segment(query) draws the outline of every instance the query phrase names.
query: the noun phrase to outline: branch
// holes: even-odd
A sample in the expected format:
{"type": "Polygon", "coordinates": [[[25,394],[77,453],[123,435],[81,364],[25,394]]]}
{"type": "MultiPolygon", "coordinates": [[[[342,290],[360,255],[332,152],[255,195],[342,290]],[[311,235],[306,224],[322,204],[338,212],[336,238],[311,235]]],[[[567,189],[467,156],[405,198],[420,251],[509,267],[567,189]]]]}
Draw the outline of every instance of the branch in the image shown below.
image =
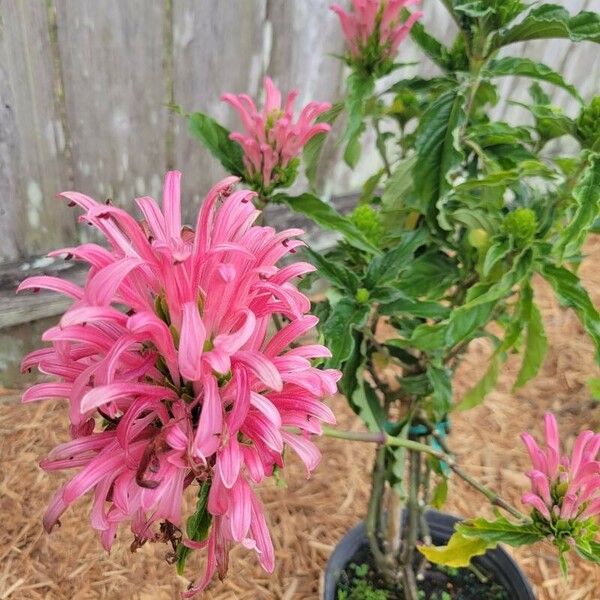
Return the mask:
{"type": "Polygon", "coordinates": [[[447,453],[435,449],[425,444],[401,437],[393,437],[384,432],[362,432],[340,431],[327,427],[323,427],[323,434],[328,437],[378,444],[383,446],[398,447],[403,447],[409,450],[420,452],[430,455],[447,464],[454,473],[487,498],[492,505],[501,508],[520,521],[530,521],[528,517],[513,507],[496,493],[477,481],[456,464],[454,457],[447,453]]]}

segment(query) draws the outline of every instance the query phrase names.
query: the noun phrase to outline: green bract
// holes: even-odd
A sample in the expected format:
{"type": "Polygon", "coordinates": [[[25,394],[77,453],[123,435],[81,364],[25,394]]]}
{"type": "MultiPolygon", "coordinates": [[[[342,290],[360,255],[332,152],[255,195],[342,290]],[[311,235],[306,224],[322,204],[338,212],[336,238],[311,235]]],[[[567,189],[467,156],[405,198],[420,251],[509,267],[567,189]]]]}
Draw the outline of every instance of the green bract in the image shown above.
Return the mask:
{"type": "Polygon", "coordinates": [[[520,208],[507,215],[504,219],[503,225],[504,231],[515,239],[519,243],[531,242],[535,235],[538,226],[537,219],[535,212],[528,208],[520,208]]]}

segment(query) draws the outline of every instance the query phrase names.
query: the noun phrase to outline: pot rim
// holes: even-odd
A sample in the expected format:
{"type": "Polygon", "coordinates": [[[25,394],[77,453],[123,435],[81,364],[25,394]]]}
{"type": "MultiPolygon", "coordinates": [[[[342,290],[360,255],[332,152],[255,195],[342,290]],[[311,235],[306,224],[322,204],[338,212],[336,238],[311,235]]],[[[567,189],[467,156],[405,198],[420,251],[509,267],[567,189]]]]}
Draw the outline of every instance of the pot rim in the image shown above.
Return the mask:
{"type": "MultiPolygon", "coordinates": [[[[494,574],[509,594],[519,594],[514,600],[537,600],[529,581],[515,560],[500,545],[496,548],[488,551],[485,555],[475,558],[474,562],[481,565],[483,569],[494,574]]],[[[336,600],[335,595],[340,572],[347,566],[352,555],[367,541],[365,522],[361,521],[345,534],[335,547],[325,566],[321,596],[321,600],[336,600]]],[[[424,512],[434,539],[438,544],[448,540],[455,524],[463,519],[453,515],[430,509],[424,512]]]]}

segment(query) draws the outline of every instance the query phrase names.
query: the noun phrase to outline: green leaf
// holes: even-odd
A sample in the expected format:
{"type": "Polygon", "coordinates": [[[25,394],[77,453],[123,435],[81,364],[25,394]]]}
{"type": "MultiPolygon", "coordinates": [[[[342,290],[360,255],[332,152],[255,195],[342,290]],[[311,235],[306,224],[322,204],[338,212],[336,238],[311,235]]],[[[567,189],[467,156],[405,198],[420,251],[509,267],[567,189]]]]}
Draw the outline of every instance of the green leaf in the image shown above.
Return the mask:
{"type": "Polygon", "coordinates": [[[522,289],[521,296],[521,309],[523,316],[527,321],[527,333],[524,353],[521,368],[514,385],[513,390],[519,389],[537,374],[543,363],[548,350],[548,343],[543,323],[542,317],[538,308],[533,301],[533,292],[530,286],[528,285],[522,289]]]}
{"type": "Polygon", "coordinates": [[[367,359],[365,355],[366,351],[366,344],[361,332],[353,331],[353,347],[350,357],[343,366],[343,374],[339,386],[341,391],[345,395],[352,410],[359,415],[369,430],[374,431],[383,431],[385,420],[385,415],[380,402],[375,392],[365,379],[366,365],[367,359]]]}
{"type": "Polygon", "coordinates": [[[578,253],[590,230],[593,226],[600,213],[600,154],[590,154],[588,166],[573,191],[573,196],[577,207],[573,217],[562,233],[558,249],[559,255],[574,255],[578,253]]]}
{"type": "Polygon", "coordinates": [[[491,61],[486,70],[485,74],[491,77],[512,76],[521,76],[544,81],[563,88],[582,103],[582,99],[575,87],[565,81],[562,75],[545,65],[524,57],[504,57],[491,61]]]}
{"type": "Polygon", "coordinates": [[[360,285],[360,281],[357,275],[345,267],[341,263],[328,259],[327,257],[313,251],[309,247],[304,250],[308,255],[312,263],[317,267],[319,275],[325,277],[334,285],[341,289],[354,294],[360,285]]]}
{"type": "Polygon", "coordinates": [[[348,119],[344,138],[347,145],[344,154],[344,158],[349,166],[353,169],[360,156],[360,138],[365,128],[363,121],[365,117],[365,105],[368,98],[373,94],[375,87],[375,81],[372,75],[367,75],[354,70],[348,77],[347,82],[346,109],[348,113],[348,119]]]}
{"type": "Polygon", "coordinates": [[[295,212],[305,215],[326,230],[338,232],[342,234],[348,243],[357,248],[371,254],[378,254],[381,252],[373,245],[367,239],[351,221],[337,212],[332,206],[324,202],[312,194],[305,193],[301,195],[293,197],[285,194],[278,194],[273,197],[273,202],[282,202],[286,204],[295,212]]]}
{"type": "Polygon", "coordinates": [[[388,303],[382,303],[379,307],[380,314],[385,315],[396,315],[404,313],[410,315],[421,318],[440,319],[444,319],[449,315],[450,311],[448,307],[438,303],[429,301],[421,301],[408,298],[398,298],[388,303]]]}
{"type": "Polygon", "coordinates": [[[234,175],[243,176],[245,171],[243,160],[243,151],[240,145],[229,138],[230,132],[217,122],[208,116],[200,112],[190,114],[188,120],[188,124],[190,132],[201,141],[204,145],[221,163],[228,172],[234,175]]]}
{"type": "Polygon", "coordinates": [[[446,332],[446,346],[451,348],[464,340],[469,339],[481,328],[487,324],[496,305],[496,301],[472,306],[462,306],[452,311],[450,315],[446,332]]]}
{"type": "Polygon", "coordinates": [[[600,564],[600,543],[594,540],[590,540],[588,544],[584,545],[579,543],[576,544],[576,550],[579,555],[585,559],[597,564],[600,564]]]}
{"type": "Polygon", "coordinates": [[[367,179],[362,186],[362,190],[361,195],[358,202],[360,204],[365,203],[369,203],[373,197],[378,186],[386,171],[384,168],[382,168],[367,179]]]}
{"type": "MultiPolygon", "coordinates": [[[[210,482],[206,481],[202,483],[198,492],[198,497],[194,514],[187,519],[187,537],[192,540],[199,542],[205,540],[208,534],[212,520],[212,516],[207,509],[210,486],[210,482]]],[[[176,563],[178,575],[183,575],[186,561],[192,550],[181,543],[177,545],[176,555],[177,561],[176,563]]]]}
{"type": "Polygon", "coordinates": [[[412,39],[431,60],[444,70],[446,70],[448,66],[449,53],[447,48],[439,41],[427,32],[425,28],[418,20],[411,28],[410,35],[412,39]]]}
{"type": "Polygon", "coordinates": [[[431,506],[436,509],[440,510],[446,502],[448,494],[448,482],[446,477],[442,477],[439,481],[434,488],[430,502],[431,506]]]}
{"type": "Polygon", "coordinates": [[[448,412],[452,404],[452,374],[449,368],[430,364],[427,369],[427,377],[433,389],[433,410],[439,415],[443,415],[448,412]]]}
{"type": "Polygon", "coordinates": [[[458,271],[455,262],[442,252],[428,252],[420,256],[409,263],[404,271],[400,280],[401,289],[409,296],[416,297],[437,298],[446,291],[449,286],[454,284],[458,276],[458,271]]]}
{"type": "Polygon", "coordinates": [[[467,567],[473,558],[484,554],[490,548],[494,548],[497,544],[488,542],[482,539],[467,537],[456,531],[450,539],[446,546],[418,546],[418,550],[432,563],[444,565],[448,567],[456,568],[467,567]]]}
{"type": "Polygon", "coordinates": [[[600,358],[600,316],[589,295],[576,275],[563,267],[559,267],[549,264],[545,264],[542,268],[541,273],[553,288],[562,304],[567,306],[573,308],[578,315],[585,329],[592,339],[597,349],[597,358],[600,358]]]}
{"type": "Polygon", "coordinates": [[[530,247],[522,252],[515,261],[511,270],[504,274],[499,281],[491,285],[483,283],[472,287],[467,296],[467,303],[461,308],[465,308],[496,301],[506,297],[511,294],[513,287],[529,275],[533,265],[533,253],[530,247]]]}
{"type": "MultiPolygon", "coordinates": [[[[303,156],[305,167],[305,174],[310,184],[314,186],[321,154],[327,134],[325,131],[316,135],[307,142],[303,150],[303,156]]],[[[344,106],[342,103],[336,103],[327,111],[319,116],[315,121],[319,123],[327,123],[332,124],[343,110],[344,106]]]]}
{"type": "Polygon", "coordinates": [[[464,192],[479,188],[496,187],[505,187],[519,181],[525,177],[539,176],[543,177],[552,178],[556,177],[556,172],[542,162],[537,160],[528,160],[520,163],[518,168],[506,170],[494,171],[487,174],[480,178],[476,178],[470,179],[456,186],[457,192],[464,192]]]}
{"type": "Polygon", "coordinates": [[[596,12],[583,11],[572,17],[562,6],[553,4],[543,4],[530,11],[520,23],[501,34],[496,42],[496,47],[503,46],[516,42],[538,39],[559,38],[566,38],[576,42],[587,40],[600,43],[600,14],[596,12]]]}
{"type": "Polygon", "coordinates": [[[321,330],[327,341],[327,345],[332,352],[332,356],[327,362],[328,367],[339,368],[350,356],[354,348],[353,334],[354,328],[359,328],[363,326],[369,311],[369,306],[364,304],[359,304],[352,298],[345,297],[332,307],[331,312],[327,320],[323,325],[321,330]]]}
{"type": "Polygon", "coordinates": [[[414,252],[428,240],[428,233],[423,228],[405,233],[395,244],[393,248],[374,258],[369,265],[365,279],[365,285],[369,290],[377,285],[381,285],[396,278],[403,269],[405,269],[413,258],[414,252]]]}
{"type": "Polygon", "coordinates": [[[495,265],[507,255],[511,251],[510,243],[506,240],[502,240],[494,243],[488,250],[485,256],[482,271],[484,278],[488,276],[495,265]]]}
{"type": "Polygon", "coordinates": [[[406,340],[396,339],[387,341],[386,344],[391,345],[395,345],[406,348],[416,348],[425,351],[436,351],[445,346],[446,330],[447,326],[443,323],[437,323],[432,325],[424,324],[417,326],[412,333],[410,340],[406,340]]]}
{"type": "Polygon", "coordinates": [[[457,135],[459,129],[466,120],[465,105],[465,98],[462,93],[453,90],[444,93],[432,103],[423,115],[417,130],[416,146],[418,158],[414,168],[414,184],[415,192],[428,207],[432,209],[439,197],[450,189],[449,175],[460,167],[464,158],[457,135]]]}
{"type": "Polygon", "coordinates": [[[513,144],[521,142],[531,142],[531,134],[529,128],[521,126],[516,127],[504,122],[492,122],[490,123],[482,123],[473,125],[468,129],[467,137],[474,140],[483,148],[504,144],[513,144]]]}
{"type": "Polygon", "coordinates": [[[514,547],[518,547],[531,544],[544,539],[545,535],[537,527],[534,523],[519,524],[509,522],[505,517],[500,517],[494,521],[490,521],[480,518],[460,523],[456,526],[456,531],[465,537],[478,539],[486,542],[490,544],[504,543],[514,547]]]}
{"type": "Polygon", "coordinates": [[[412,155],[398,163],[391,176],[386,183],[381,201],[382,205],[381,213],[384,218],[384,226],[387,232],[393,233],[396,229],[400,229],[401,219],[406,215],[408,207],[407,202],[408,195],[413,191],[413,169],[417,159],[417,155],[412,155]]]}
{"type": "Polygon", "coordinates": [[[461,411],[470,409],[481,404],[487,394],[495,388],[501,368],[506,360],[506,353],[494,353],[491,358],[489,366],[484,375],[474,387],[465,394],[461,401],[455,408],[461,411]]]}

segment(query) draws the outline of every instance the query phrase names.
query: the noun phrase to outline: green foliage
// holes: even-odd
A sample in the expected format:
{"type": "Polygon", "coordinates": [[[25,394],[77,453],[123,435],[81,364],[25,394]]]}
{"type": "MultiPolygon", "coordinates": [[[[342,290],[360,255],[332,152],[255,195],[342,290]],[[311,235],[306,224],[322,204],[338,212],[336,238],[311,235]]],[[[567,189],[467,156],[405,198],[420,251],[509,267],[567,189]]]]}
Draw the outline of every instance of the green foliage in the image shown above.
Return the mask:
{"type": "Polygon", "coordinates": [[[458,130],[464,122],[465,116],[465,96],[454,90],[443,93],[422,116],[417,132],[416,148],[418,157],[414,169],[414,180],[415,192],[427,206],[435,205],[440,196],[450,189],[451,183],[449,178],[454,170],[458,170],[464,159],[464,153],[458,144],[457,135],[458,130]]]}
{"type": "Polygon", "coordinates": [[[486,70],[486,75],[491,77],[512,76],[522,76],[548,82],[563,88],[580,101],[581,98],[577,90],[574,86],[567,83],[561,75],[545,65],[524,57],[504,57],[490,62],[486,70]]]}
{"type": "Polygon", "coordinates": [[[535,212],[529,208],[520,208],[512,212],[508,213],[504,219],[503,226],[504,232],[513,238],[517,246],[524,246],[530,243],[534,237],[538,227],[537,218],[535,212]]]}
{"type": "Polygon", "coordinates": [[[572,17],[563,6],[552,4],[543,4],[532,9],[520,23],[509,29],[498,34],[495,42],[496,46],[504,46],[516,42],[538,39],[559,38],[567,38],[576,42],[586,40],[600,43],[600,16],[597,12],[583,11],[572,17]]]}
{"type": "Polygon", "coordinates": [[[577,120],[576,125],[576,134],[584,147],[596,151],[600,151],[600,96],[596,96],[588,105],[583,107],[577,120]]]}
{"type": "Polygon", "coordinates": [[[230,132],[224,127],[208,116],[200,112],[189,114],[188,121],[189,130],[191,134],[199,139],[202,143],[221,163],[225,169],[234,175],[240,176],[244,176],[243,153],[241,146],[236,142],[229,139],[230,132]]]}
{"type": "Polygon", "coordinates": [[[419,546],[419,551],[431,562],[455,568],[468,566],[473,558],[484,554],[487,550],[495,548],[499,542],[516,547],[537,542],[545,538],[545,534],[533,523],[515,524],[500,516],[494,521],[490,521],[480,518],[460,523],[455,526],[455,531],[446,546],[419,546]]]}
{"type": "Polygon", "coordinates": [[[374,246],[378,246],[381,240],[383,233],[383,225],[378,212],[373,209],[369,204],[361,204],[356,207],[350,217],[351,221],[374,246]]]}
{"type": "Polygon", "coordinates": [[[334,231],[342,234],[347,242],[360,250],[374,254],[379,254],[379,251],[350,220],[342,216],[330,205],[324,202],[312,194],[305,193],[294,197],[283,194],[278,194],[272,198],[272,202],[282,202],[286,204],[294,211],[305,215],[326,230],[334,231]]]}
{"type": "Polygon", "coordinates": [[[366,564],[357,565],[352,563],[348,569],[353,570],[351,589],[338,589],[337,596],[337,600],[388,600],[390,596],[387,591],[375,588],[373,584],[366,578],[369,573],[369,566],[366,564]]]}
{"type": "MultiPolygon", "coordinates": [[[[186,532],[189,539],[198,542],[205,540],[208,534],[212,520],[212,515],[207,511],[208,503],[208,496],[210,488],[210,482],[207,481],[201,484],[198,492],[198,496],[195,513],[187,520],[186,532]]],[[[184,545],[180,542],[177,547],[176,554],[176,564],[178,574],[183,575],[186,561],[192,550],[184,545]]]]}
{"type": "MultiPolygon", "coordinates": [[[[323,252],[307,251],[307,256],[330,285],[325,300],[316,305],[321,339],[334,354],[325,364],[343,371],[338,387],[368,430],[422,441],[431,447],[442,448],[448,412],[478,406],[495,385],[510,352],[522,354],[514,389],[522,387],[537,374],[549,349],[543,321],[532,290],[532,281],[541,276],[549,283],[562,305],[575,311],[600,354],[600,314],[576,273],[586,238],[591,231],[600,231],[600,97],[583,106],[577,118],[571,118],[562,107],[553,105],[543,86],[557,86],[583,104],[579,92],[562,73],[532,59],[505,54],[511,44],[528,40],[557,38],[600,43],[600,13],[571,14],[560,5],[516,0],[443,0],[459,30],[451,45],[445,46],[418,21],[411,30],[411,38],[442,72],[434,77],[401,77],[402,67],[384,55],[375,36],[369,39],[359,60],[344,57],[350,67],[345,97],[319,120],[344,119],[345,129],[339,141],[346,165],[352,168],[360,161],[366,129],[371,127],[380,161],[365,182],[357,204],[347,217],[314,194],[289,195],[267,191],[267,200],[284,204],[337,236],[337,244],[323,252]],[[482,376],[458,403],[453,403],[453,378],[469,342],[485,337],[494,345],[482,376]],[[494,120],[492,109],[500,100],[499,79],[520,76],[531,80],[529,102],[511,102],[528,119],[527,124],[494,120]],[[568,135],[581,149],[568,155],[549,151],[548,143],[568,135]],[[393,81],[377,81],[385,74],[393,81]]],[[[460,524],[446,547],[420,549],[432,561],[459,567],[501,542],[517,546],[551,536],[558,548],[562,566],[572,535],[578,555],[598,563],[600,548],[590,527],[552,523],[550,528],[540,520],[515,524],[499,517],[494,521],[477,519],[460,524]]],[[[202,114],[190,117],[195,133],[231,173],[244,175],[240,147],[228,138],[229,132],[202,114]]],[[[386,449],[375,474],[400,495],[407,494],[406,448],[386,449]]],[[[313,187],[325,137],[317,136],[304,148],[306,174],[313,187]]],[[[426,464],[436,472],[432,503],[441,507],[449,490],[441,460],[432,458],[426,464]]],[[[277,174],[284,185],[294,180],[297,163],[290,172],[277,174]]],[[[363,588],[361,599],[373,592],[363,588]]]]}

